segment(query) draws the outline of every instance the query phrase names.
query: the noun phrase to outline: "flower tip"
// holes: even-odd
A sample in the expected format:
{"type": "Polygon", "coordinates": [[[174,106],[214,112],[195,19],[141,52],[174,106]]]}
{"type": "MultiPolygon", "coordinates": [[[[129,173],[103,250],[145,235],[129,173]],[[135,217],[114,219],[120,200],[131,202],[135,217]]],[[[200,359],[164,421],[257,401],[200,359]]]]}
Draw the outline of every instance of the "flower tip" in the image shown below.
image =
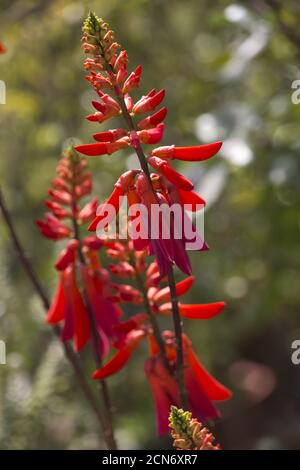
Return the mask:
{"type": "Polygon", "coordinates": [[[134,71],[136,75],[140,76],[142,72],[142,65],[140,65],[134,70],[136,71],[134,71]]]}

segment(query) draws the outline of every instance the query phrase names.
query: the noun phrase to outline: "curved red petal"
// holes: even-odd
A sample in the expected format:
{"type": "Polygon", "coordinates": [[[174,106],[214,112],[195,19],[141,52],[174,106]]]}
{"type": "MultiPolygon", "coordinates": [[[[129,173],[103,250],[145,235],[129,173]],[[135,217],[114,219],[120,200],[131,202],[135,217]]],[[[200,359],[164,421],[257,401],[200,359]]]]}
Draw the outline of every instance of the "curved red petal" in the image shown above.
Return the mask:
{"type": "Polygon", "coordinates": [[[129,333],[126,343],[114,356],[109,362],[99,369],[94,372],[92,376],[93,380],[102,379],[112,375],[120,370],[128,361],[131,356],[133,351],[137,348],[141,340],[145,334],[141,329],[137,331],[133,331],[129,333]]]}
{"type": "Polygon", "coordinates": [[[191,304],[191,305],[179,303],[179,311],[181,316],[186,318],[193,319],[208,319],[212,318],[217,315],[223,310],[225,306],[225,302],[215,302],[217,303],[201,304],[191,304]]]}
{"type": "Polygon", "coordinates": [[[172,183],[176,186],[176,187],[185,191],[191,191],[194,187],[193,183],[181,174],[175,170],[172,166],[166,163],[165,165],[161,165],[159,169],[160,172],[172,183]]]}
{"type": "Polygon", "coordinates": [[[208,372],[202,365],[198,359],[191,347],[188,354],[188,361],[197,379],[201,386],[205,391],[211,400],[220,401],[229,399],[232,395],[231,391],[228,389],[213,377],[208,372]]]}
{"type": "Polygon", "coordinates": [[[191,205],[191,208],[193,212],[194,212],[202,208],[198,206],[205,206],[206,204],[205,200],[200,197],[196,192],[192,191],[185,191],[181,189],[178,189],[180,200],[182,204],[191,205]]]}
{"type": "MultiPolygon", "coordinates": [[[[191,288],[195,278],[194,276],[190,276],[185,279],[181,281],[176,284],[176,294],[177,296],[181,296],[183,295],[191,288]]],[[[170,293],[170,289],[169,287],[165,287],[159,291],[154,295],[154,301],[157,302],[166,302],[170,301],[171,297],[170,293]]]]}
{"type": "Polygon", "coordinates": [[[100,156],[108,153],[107,144],[106,142],[99,142],[101,143],[96,143],[80,145],[74,147],[76,151],[85,155],[90,156],[100,156]]]}
{"type": "Polygon", "coordinates": [[[210,158],[216,154],[220,149],[223,143],[219,141],[213,143],[199,146],[191,147],[175,147],[174,152],[173,158],[180,160],[189,161],[202,161],[210,158]]]}

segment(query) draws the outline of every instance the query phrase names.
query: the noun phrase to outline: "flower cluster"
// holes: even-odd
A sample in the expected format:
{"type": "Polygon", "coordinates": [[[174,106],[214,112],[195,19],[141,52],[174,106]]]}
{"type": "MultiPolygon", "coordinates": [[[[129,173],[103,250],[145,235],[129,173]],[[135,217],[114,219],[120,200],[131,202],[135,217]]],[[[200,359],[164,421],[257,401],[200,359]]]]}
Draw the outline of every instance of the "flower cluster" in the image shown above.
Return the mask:
{"type": "MultiPolygon", "coordinates": [[[[188,408],[201,422],[216,418],[219,414],[214,402],[227,400],[232,393],[207,372],[196,356],[190,339],[181,330],[181,319],[207,320],[219,314],[225,306],[224,302],[191,305],[177,301],[192,287],[194,280],[186,248],[186,242],[200,241],[199,250],[206,250],[207,246],[195,229],[192,238],[178,234],[181,225],[194,226],[185,210],[188,203],[190,212],[195,212],[206,203],[193,189],[193,183],[176,171],[171,164],[172,159],[192,162],[205,160],[216,154],[221,146],[220,142],[194,147],[163,146],[155,148],[145,155],[142,146],[161,143],[167,108],[158,108],[166,92],[153,90],[135,102],[130,93],[140,85],[142,67],[138,67],[131,73],[127,72],[128,55],[115,40],[113,31],[100,19],[90,12],[83,28],[83,49],[91,56],[85,61],[84,68],[91,73],[87,77],[99,98],[92,102],[95,112],[86,118],[91,122],[102,123],[116,116],[122,117],[127,126],[94,134],[95,143],[75,146],[76,151],[87,156],[109,155],[125,148],[133,147],[139,159],[140,168],[123,173],[118,179],[110,196],[96,211],[99,199],[93,198],[83,205],[82,198],[90,196],[92,189],[92,176],[87,167],[87,160],[69,148],[59,162],[46,205],[49,211],[37,223],[43,236],[55,241],[66,239],[66,246],[57,259],[55,266],[59,273],[58,286],[46,320],[53,325],[62,322],[61,339],[65,341],[73,339],[75,350],[79,352],[97,334],[98,340],[93,346],[99,349],[101,359],[92,378],[102,381],[119,371],[128,361],[143,340],[148,341],[149,353],[144,363],[144,371],[154,399],[158,434],[168,433],[170,407],[182,405],[182,387],[186,394],[188,408]],[[118,214],[122,200],[126,196],[130,208],[137,204],[147,209],[143,219],[130,214],[129,227],[139,226],[139,235],[127,240],[111,240],[94,236],[81,236],[81,226],[88,224],[88,230],[93,232],[102,224],[105,229],[118,214]],[[171,208],[175,203],[182,209],[180,218],[167,220],[163,215],[156,221],[152,216],[153,206],[171,208]],[[160,331],[158,317],[173,315],[175,333],[169,330],[160,331]],[[137,313],[123,320],[121,307],[123,303],[133,304],[137,313]],[[188,276],[176,284],[172,268],[174,263],[188,276]],[[105,268],[101,265],[100,254],[101,249],[112,262],[105,268]],[[104,365],[101,361],[109,352],[112,346],[116,351],[104,365]],[[158,233],[158,237],[152,237],[146,229],[146,224],[158,233]],[[148,255],[155,255],[155,261],[149,262],[148,255]]],[[[196,420],[192,420],[182,436],[183,427],[173,426],[175,440],[179,448],[213,448],[212,439],[196,420]]]]}
{"type": "MultiPolygon", "coordinates": [[[[92,56],[85,61],[84,68],[92,73],[87,77],[101,101],[95,100],[91,103],[97,112],[86,117],[90,121],[102,123],[116,116],[122,116],[126,123],[126,127],[93,134],[96,143],[77,145],[76,150],[84,155],[93,156],[109,155],[127,147],[134,148],[139,158],[142,169],[126,172],[119,178],[111,195],[104,206],[102,213],[98,215],[90,226],[90,230],[96,230],[97,224],[102,221],[104,210],[111,204],[118,213],[122,197],[127,196],[129,205],[138,204],[145,206],[147,215],[147,226],[153,231],[151,225],[156,224],[155,230],[158,234],[157,238],[150,237],[148,229],[140,228],[140,235],[135,242],[136,249],[143,249],[147,247],[149,254],[154,254],[158,261],[161,275],[165,275],[174,263],[186,274],[191,274],[191,265],[185,248],[190,237],[180,236],[182,225],[189,227],[200,250],[206,250],[207,246],[193,227],[192,223],[184,210],[184,205],[189,204],[191,211],[196,211],[206,203],[193,189],[193,183],[175,170],[171,164],[172,159],[194,162],[208,159],[217,153],[221,146],[221,142],[192,147],[177,147],[173,145],[154,148],[145,156],[142,149],[142,144],[150,145],[159,143],[163,136],[164,125],[163,121],[167,113],[166,107],[156,110],[165,96],[165,90],[156,91],[155,88],[135,102],[130,93],[140,85],[142,67],[139,66],[129,74],[127,70],[128,56],[125,50],[119,51],[120,46],[115,40],[114,33],[105,22],[91,12],[83,26],[83,48],[86,53],[92,56]],[[175,204],[182,206],[182,216],[171,222],[150,217],[151,208],[156,205],[170,207],[175,204]],[[169,225],[168,237],[164,236],[163,224],[169,225]],[[148,166],[155,170],[151,174],[148,166]],[[145,113],[146,117],[140,118],[145,113]]],[[[139,225],[144,224],[139,220],[139,225]]]]}
{"type": "Polygon", "coordinates": [[[85,196],[90,195],[92,188],[92,177],[91,172],[87,170],[87,161],[76,154],[70,147],[64,153],[57,166],[57,176],[52,182],[52,187],[48,190],[49,198],[44,202],[49,211],[45,215],[43,220],[36,221],[42,235],[55,241],[63,239],[67,240],[66,248],[60,253],[55,265],[59,276],[57,288],[47,316],[47,322],[51,324],[63,323],[61,334],[62,341],[73,339],[75,351],[81,350],[91,338],[91,314],[96,325],[102,357],[108,353],[111,340],[113,345],[118,345],[122,338],[115,331],[113,327],[118,323],[121,313],[120,307],[114,300],[115,291],[110,278],[108,271],[101,266],[99,251],[103,246],[103,242],[94,236],[86,236],[81,240],[79,236],[79,227],[87,223],[94,217],[98,200],[94,198],[82,205],[80,201],[85,196]],[[78,280],[79,274],[82,282],[82,290],[78,280]]]}
{"type": "MultiPolygon", "coordinates": [[[[131,317],[128,321],[121,323],[114,328],[118,331],[126,334],[124,344],[108,362],[93,374],[93,379],[103,379],[114,374],[123,368],[143,339],[147,340],[149,347],[149,355],[144,364],[145,373],[151,389],[155,403],[157,420],[157,430],[160,435],[168,432],[168,418],[170,406],[180,404],[178,385],[175,379],[177,352],[175,337],[171,331],[163,331],[162,336],[165,354],[169,367],[164,363],[160,348],[150,322],[152,315],[167,315],[171,313],[170,290],[168,286],[162,287],[163,279],[161,279],[157,262],[152,262],[146,270],[146,276],[141,276],[145,269],[145,252],[135,252],[132,241],[127,244],[112,241],[106,253],[118,263],[110,265],[110,271],[119,278],[139,281],[140,289],[140,299],[146,292],[146,305],[150,306],[150,312],[141,312],[131,317]]],[[[202,421],[206,421],[218,417],[218,412],[212,402],[227,400],[231,395],[230,391],[210,375],[201,364],[193,351],[190,339],[183,333],[184,361],[184,381],[190,408],[194,415],[202,421]]],[[[180,315],[184,318],[195,319],[208,319],[220,313],[224,307],[224,301],[208,304],[179,304],[180,315]]],[[[178,296],[183,296],[192,286],[195,279],[191,276],[176,284],[176,292],[178,296]]]]}
{"type": "Polygon", "coordinates": [[[194,418],[192,418],[192,413],[178,408],[175,406],[171,406],[171,409],[169,419],[173,444],[178,450],[220,450],[220,445],[214,445],[214,438],[213,434],[209,432],[207,428],[203,427],[201,423],[194,418]]]}

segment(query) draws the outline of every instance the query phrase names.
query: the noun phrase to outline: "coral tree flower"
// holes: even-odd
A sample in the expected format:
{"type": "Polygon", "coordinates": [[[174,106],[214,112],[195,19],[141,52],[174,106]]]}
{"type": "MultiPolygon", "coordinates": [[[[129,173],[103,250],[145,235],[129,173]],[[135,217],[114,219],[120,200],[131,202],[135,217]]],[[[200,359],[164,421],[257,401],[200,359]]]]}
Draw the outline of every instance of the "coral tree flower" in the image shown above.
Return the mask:
{"type": "Polygon", "coordinates": [[[38,220],[37,224],[43,236],[54,240],[69,239],[68,243],[65,249],[60,253],[55,265],[59,273],[59,278],[57,288],[46,318],[47,322],[51,324],[62,324],[61,335],[61,340],[66,342],[73,339],[75,351],[81,350],[91,338],[91,314],[99,337],[98,345],[102,357],[106,356],[110,349],[110,345],[117,347],[123,343],[124,333],[114,329],[120,322],[122,311],[119,305],[121,299],[115,295],[115,288],[108,271],[102,268],[99,256],[99,251],[103,246],[103,242],[94,236],[84,237],[80,245],[77,239],[72,238],[81,225],[91,221],[95,216],[98,198],[93,198],[83,206],[79,200],[90,193],[92,188],[92,179],[91,174],[86,167],[86,161],[75,154],[72,150],[68,148],[63,155],[57,166],[57,176],[53,181],[48,193],[50,197],[45,203],[50,212],[46,214],[44,220],[38,220]],[[80,276],[82,285],[77,284],[80,276]],[[83,294],[83,286],[86,298],[83,294]]]}
{"type": "MultiPolygon", "coordinates": [[[[152,334],[148,332],[142,327],[138,327],[129,332],[123,346],[108,363],[96,371],[93,375],[94,380],[103,379],[116,373],[123,368],[139,345],[142,339],[146,337],[148,338],[150,352],[149,358],[145,360],[145,373],[150,386],[154,401],[156,410],[157,430],[160,435],[164,434],[168,432],[168,418],[171,405],[179,406],[180,404],[178,385],[173,375],[167,371],[159,354],[159,348],[152,334]]],[[[183,335],[184,357],[184,381],[188,397],[189,407],[194,416],[203,422],[220,416],[214,404],[215,401],[223,401],[229,399],[231,395],[230,391],[207,372],[198,359],[192,348],[191,342],[186,335],[183,335]]],[[[176,356],[176,350],[175,339],[173,333],[169,331],[164,331],[164,338],[167,354],[167,358],[172,369],[175,370],[176,356]]]]}
{"type": "MultiPolygon", "coordinates": [[[[163,139],[164,123],[167,112],[166,107],[158,108],[165,96],[165,91],[152,89],[135,102],[129,93],[139,86],[141,81],[142,67],[138,66],[135,70],[127,74],[128,55],[124,49],[119,52],[120,46],[115,40],[113,31],[100,19],[91,12],[83,25],[83,48],[86,53],[91,55],[85,63],[85,69],[91,73],[87,78],[100,99],[91,101],[96,113],[88,116],[88,120],[101,123],[115,116],[123,116],[128,126],[94,134],[95,143],[77,145],[76,150],[87,156],[95,156],[110,155],[131,146],[139,155],[143,154],[142,145],[157,144],[163,139]],[[139,121],[135,129],[131,117],[138,117],[143,114],[149,114],[139,121]]],[[[157,172],[149,178],[149,174],[136,172],[136,180],[130,187],[123,184],[125,177],[121,176],[106,204],[112,204],[118,212],[119,208],[117,198],[127,195],[130,206],[138,202],[146,207],[149,212],[153,206],[172,205],[177,202],[182,207],[188,203],[195,212],[205,202],[193,190],[193,183],[174,169],[171,165],[171,160],[182,160],[192,162],[207,160],[216,154],[221,146],[221,142],[191,147],[178,147],[174,145],[159,147],[150,151],[148,159],[144,163],[149,165],[157,172]],[[160,188],[154,185],[159,181],[160,188]]],[[[158,258],[161,275],[164,276],[172,264],[176,264],[184,273],[191,274],[191,267],[186,251],[187,236],[177,236],[181,224],[190,226],[189,232],[193,229],[192,223],[184,213],[180,221],[174,222],[165,220],[165,226],[169,225],[171,234],[168,238],[162,233],[162,227],[157,227],[159,234],[157,238],[150,235],[135,239],[135,249],[143,250],[147,244],[149,254],[153,254],[158,258]]],[[[206,245],[199,235],[194,235],[196,249],[208,249],[206,245]]],[[[100,219],[96,217],[90,226],[89,230],[95,230],[100,219]]],[[[153,227],[158,222],[150,218],[146,221],[153,227]]],[[[189,249],[193,244],[189,243],[189,249]]]]}

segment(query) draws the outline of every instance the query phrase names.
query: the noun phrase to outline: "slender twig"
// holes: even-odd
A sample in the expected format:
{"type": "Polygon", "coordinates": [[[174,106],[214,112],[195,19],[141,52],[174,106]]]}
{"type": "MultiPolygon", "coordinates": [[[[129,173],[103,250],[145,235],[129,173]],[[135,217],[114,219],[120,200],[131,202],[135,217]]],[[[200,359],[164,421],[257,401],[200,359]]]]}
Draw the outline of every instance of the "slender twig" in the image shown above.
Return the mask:
{"type": "MultiPolygon", "coordinates": [[[[7,207],[2,193],[0,189],[0,206],[2,211],[3,217],[9,231],[13,244],[21,262],[39,297],[46,311],[48,311],[50,304],[49,300],[33,268],[31,263],[26,254],[17,234],[15,227],[7,207]]],[[[105,430],[105,423],[99,408],[98,403],[87,381],[78,358],[68,343],[64,342],[62,345],[65,355],[71,364],[78,381],[80,387],[90,407],[93,411],[101,427],[103,434],[105,430]]],[[[52,328],[55,334],[59,339],[60,335],[60,329],[57,325],[52,328]]]]}
{"type": "MultiPolygon", "coordinates": [[[[108,446],[112,450],[117,450],[117,444],[114,434],[113,423],[113,410],[109,392],[107,384],[105,380],[99,380],[100,396],[104,404],[106,415],[106,420],[104,432],[108,446]]],[[[82,286],[82,291],[84,300],[89,318],[91,330],[92,350],[97,369],[102,367],[102,361],[100,349],[100,343],[101,339],[99,335],[95,321],[95,316],[83,281],[82,286]]],[[[86,263],[82,248],[79,228],[76,216],[76,208],[75,187],[72,183],[72,221],[74,234],[74,238],[79,242],[79,260],[81,264],[85,265],[86,263]]],[[[73,162],[73,155],[72,157],[72,164],[73,162]]],[[[74,163],[73,168],[74,170],[74,163]]]]}

